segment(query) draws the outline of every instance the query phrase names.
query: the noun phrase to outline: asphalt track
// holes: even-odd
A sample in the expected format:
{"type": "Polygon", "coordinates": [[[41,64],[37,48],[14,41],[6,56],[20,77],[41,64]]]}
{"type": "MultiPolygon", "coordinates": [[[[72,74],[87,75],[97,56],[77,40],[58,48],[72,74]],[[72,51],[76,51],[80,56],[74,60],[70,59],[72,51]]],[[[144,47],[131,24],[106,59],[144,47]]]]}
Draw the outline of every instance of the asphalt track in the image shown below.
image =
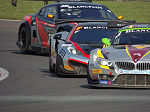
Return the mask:
{"type": "Polygon", "coordinates": [[[15,44],[17,39],[17,32],[20,22],[14,21],[8,21],[0,20],[0,67],[5,69],[9,72],[9,76],[5,79],[0,82],[0,112],[150,112],[150,89],[134,89],[112,88],[94,88],[96,89],[90,88],[87,84],[86,77],[74,77],[76,76],[68,77],[58,77],[54,74],[49,74],[48,67],[48,56],[41,56],[33,54],[20,54],[19,50],[15,44]]]}

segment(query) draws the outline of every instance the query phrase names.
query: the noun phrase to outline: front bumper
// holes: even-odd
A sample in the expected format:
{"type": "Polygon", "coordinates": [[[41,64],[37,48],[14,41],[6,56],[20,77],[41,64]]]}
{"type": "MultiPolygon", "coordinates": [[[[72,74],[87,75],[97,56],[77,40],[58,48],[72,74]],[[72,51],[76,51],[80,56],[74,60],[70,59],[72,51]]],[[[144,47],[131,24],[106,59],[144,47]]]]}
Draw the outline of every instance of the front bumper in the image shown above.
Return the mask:
{"type": "Polygon", "coordinates": [[[68,63],[72,68],[73,68],[76,73],[82,75],[86,75],[87,74],[87,70],[88,64],[84,62],[78,60],[70,59],[69,58],[68,63]]]}
{"type": "Polygon", "coordinates": [[[106,87],[122,87],[137,88],[150,88],[150,75],[146,74],[121,74],[117,76],[112,76],[112,79],[114,80],[108,80],[108,77],[107,80],[101,79],[99,78],[96,80],[91,79],[90,75],[89,77],[88,75],[88,83],[93,86],[106,87]]]}
{"type": "Polygon", "coordinates": [[[70,56],[66,56],[64,62],[64,70],[68,72],[69,73],[71,73],[79,75],[87,75],[88,60],[90,60],[88,58],[78,55],[68,55],[70,56]]]}

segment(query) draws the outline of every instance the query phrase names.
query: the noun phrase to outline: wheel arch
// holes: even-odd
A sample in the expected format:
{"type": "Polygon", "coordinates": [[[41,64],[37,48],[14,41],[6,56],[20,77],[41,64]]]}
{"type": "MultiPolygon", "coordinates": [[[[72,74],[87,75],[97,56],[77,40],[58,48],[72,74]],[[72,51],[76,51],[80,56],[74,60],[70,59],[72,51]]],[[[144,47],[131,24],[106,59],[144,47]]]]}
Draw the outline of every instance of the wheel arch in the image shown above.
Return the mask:
{"type": "Polygon", "coordinates": [[[20,26],[18,32],[18,37],[19,39],[20,32],[23,27],[27,27],[28,34],[29,38],[29,40],[28,44],[31,45],[31,26],[27,21],[23,21],[20,26]]]}

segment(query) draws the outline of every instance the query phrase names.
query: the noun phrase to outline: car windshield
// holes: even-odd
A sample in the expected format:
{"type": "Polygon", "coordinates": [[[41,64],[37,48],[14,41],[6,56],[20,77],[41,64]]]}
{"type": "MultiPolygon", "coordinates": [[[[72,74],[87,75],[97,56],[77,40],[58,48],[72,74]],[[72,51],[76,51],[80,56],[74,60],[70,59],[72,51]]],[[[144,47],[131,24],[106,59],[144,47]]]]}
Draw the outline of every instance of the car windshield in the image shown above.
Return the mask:
{"type": "Polygon", "coordinates": [[[60,17],[62,19],[85,19],[100,20],[115,20],[117,19],[115,15],[108,9],[104,8],[100,6],[72,6],[66,5],[68,6],[63,5],[62,7],[61,5],[60,14],[61,14],[60,17]]]}
{"type": "Polygon", "coordinates": [[[138,30],[130,30],[124,31],[118,34],[112,43],[112,44],[119,45],[129,45],[144,44],[150,44],[150,29],[142,29],[144,30],[140,29],[138,30]]]}
{"type": "Polygon", "coordinates": [[[117,32],[119,30],[115,29],[107,29],[107,27],[103,26],[79,26],[81,27],[77,27],[72,36],[70,40],[77,43],[84,44],[103,44],[101,40],[103,39],[101,38],[107,38],[111,39],[117,32]]]}

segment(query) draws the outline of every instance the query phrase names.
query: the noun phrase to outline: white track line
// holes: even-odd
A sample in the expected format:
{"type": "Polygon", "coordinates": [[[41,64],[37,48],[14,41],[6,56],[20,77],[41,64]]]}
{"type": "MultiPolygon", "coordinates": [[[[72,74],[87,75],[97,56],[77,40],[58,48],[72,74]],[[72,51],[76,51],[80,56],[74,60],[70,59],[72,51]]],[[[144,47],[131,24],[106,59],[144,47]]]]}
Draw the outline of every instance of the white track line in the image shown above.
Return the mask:
{"type": "Polygon", "coordinates": [[[9,72],[6,70],[2,68],[0,68],[0,81],[1,81],[9,76],[9,72]]]}
{"type": "Polygon", "coordinates": [[[140,101],[144,102],[142,101],[150,101],[150,97],[148,96],[117,96],[119,95],[112,96],[100,95],[94,96],[96,95],[79,96],[25,96],[9,95],[8,96],[6,95],[7,96],[0,95],[0,102],[5,101],[37,101],[35,102],[39,101],[52,102],[80,102],[95,101],[101,101],[105,102],[114,101],[140,101]]]}

